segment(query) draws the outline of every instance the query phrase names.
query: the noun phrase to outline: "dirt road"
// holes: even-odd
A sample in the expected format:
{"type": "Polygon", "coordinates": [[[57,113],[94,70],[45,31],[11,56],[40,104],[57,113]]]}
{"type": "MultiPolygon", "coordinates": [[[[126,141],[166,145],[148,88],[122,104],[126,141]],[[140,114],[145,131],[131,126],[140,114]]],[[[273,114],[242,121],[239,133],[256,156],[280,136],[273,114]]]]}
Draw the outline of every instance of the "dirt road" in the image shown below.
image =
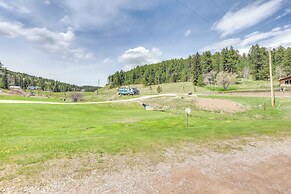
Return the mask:
{"type": "Polygon", "coordinates": [[[170,148],[160,154],[148,155],[137,154],[132,156],[104,156],[101,158],[91,155],[66,160],[62,159],[51,161],[47,163],[48,169],[42,173],[32,181],[22,181],[18,179],[13,182],[0,182],[0,188],[3,187],[2,192],[7,193],[120,193],[273,193],[291,193],[291,139],[281,140],[266,138],[262,140],[244,139],[210,144],[206,146],[191,144],[187,144],[178,149],[170,148]],[[85,167],[93,169],[80,176],[80,170],[85,167]],[[93,166],[101,160],[105,166],[101,169],[93,166]]]}
{"type": "MultiPolygon", "coordinates": [[[[183,96],[187,96],[187,94],[170,93],[168,94],[164,94],[152,95],[142,96],[135,98],[119,100],[106,101],[96,102],[81,102],[77,103],[69,102],[66,103],[62,102],[53,102],[39,101],[19,100],[0,100],[0,104],[3,103],[7,104],[8,103],[15,104],[13,103],[22,104],[55,104],[66,105],[70,105],[75,104],[73,105],[80,104],[99,104],[114,103],[131,102],[135,102],[148,99],[160,97],[172,97],[183,96]]],[[[209,94],[195,94],[191,95],[194,97],[201,96],[210,96],[214,95],[223,96],[241,96],[262,97],[268,97],[270,93],[266,92],[262,92],[260,93],[254,92],[250,92],[238,93],[232,92],[234,93],[229,93],[209,94]]],[[[281,92],[277,92],[279,93],[275,93],[276,97],[285,98],[291,98],[291,92],[287,92],[283,93],[281,92]]]]}
{"type": "Polygon", "coordinates": [[[86,104],[99,104],[114,103],[131,102],[133,102],[141,100],[153,98],[160,97],[174,97],[178,95],[176,94],[160,94],[158,95],[153,95],[143,96],[136,98],[127,99],[121,100],[108,101],[94,102],[87,102],[71,103],[55,102],[37,101],[16,100],[0,100],[0,104],[21,104],[51,104],[68,105],[86,104]]]}

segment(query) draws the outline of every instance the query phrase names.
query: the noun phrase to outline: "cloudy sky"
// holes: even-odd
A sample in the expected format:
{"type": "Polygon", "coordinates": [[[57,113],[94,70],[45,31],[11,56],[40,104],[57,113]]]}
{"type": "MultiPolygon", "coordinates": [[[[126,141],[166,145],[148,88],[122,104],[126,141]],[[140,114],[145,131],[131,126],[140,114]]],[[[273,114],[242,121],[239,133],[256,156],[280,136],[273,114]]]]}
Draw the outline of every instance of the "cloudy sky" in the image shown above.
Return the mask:
{"type": "Polygon", "coordinates": [[[159,0],[84,0],[80,1],[66,0],[0,0],[0,60],[8,69],[82,85],[87,84],[96,85],[98,78],[103,86],[106,82],[107,76],[120,69],[128,70],[136,66],[174,58],[186,57],[198,51],[210,50],[214,52],[228,46],[232,45],[242,53],[247,51],[251,45],[258,43],[266,47],[291,46],[291,0],[285,0],[159,0]]]}

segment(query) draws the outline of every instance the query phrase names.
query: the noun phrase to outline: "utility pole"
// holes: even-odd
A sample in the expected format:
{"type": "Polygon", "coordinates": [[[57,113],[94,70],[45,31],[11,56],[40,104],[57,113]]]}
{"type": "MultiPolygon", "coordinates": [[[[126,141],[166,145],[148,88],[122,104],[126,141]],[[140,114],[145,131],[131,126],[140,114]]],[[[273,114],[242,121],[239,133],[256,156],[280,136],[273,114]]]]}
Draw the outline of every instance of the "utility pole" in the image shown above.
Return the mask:
{"type": "Polygon", "coordinates": [[[272,71],[272,62],[271,53],[271,49],[269,49],[269,64],[270,78],[271,95],[271,99],[272,107],[276,106],[275,105],[274,96],[273,86],[272,71]]]}
{"type": "Polygon", "coordinates": [[[98,79],[97,92],[97,96],[99,93],[99,88],[100,80],[98,79]]]}

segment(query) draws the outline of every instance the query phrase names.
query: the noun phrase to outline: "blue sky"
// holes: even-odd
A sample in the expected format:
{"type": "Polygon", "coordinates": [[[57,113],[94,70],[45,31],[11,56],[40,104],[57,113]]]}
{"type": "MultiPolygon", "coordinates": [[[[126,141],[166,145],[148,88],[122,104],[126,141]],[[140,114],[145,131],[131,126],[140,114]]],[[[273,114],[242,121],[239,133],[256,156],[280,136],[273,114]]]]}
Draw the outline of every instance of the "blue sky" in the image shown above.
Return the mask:
{"type": "Polygon", "coordinates": [[[112,0],[103,1],[99,0],[84,0],[80,1],[66,0],[0,0],[0,60],[8,69],[82,85],[86,84],[95,85],[100,78],[102,85],[106,84],[107,76],[118,70],[128,70],[138,65],[157,62],[168,59],[186,57],[199,51],[210,50],[214,52],[228,46],[233,46],[242,53],[246,53],[251,45],[258,43],[265,47],[291,46],[291,0],[205,0],[201,1],[195,0],[112,0]]]}

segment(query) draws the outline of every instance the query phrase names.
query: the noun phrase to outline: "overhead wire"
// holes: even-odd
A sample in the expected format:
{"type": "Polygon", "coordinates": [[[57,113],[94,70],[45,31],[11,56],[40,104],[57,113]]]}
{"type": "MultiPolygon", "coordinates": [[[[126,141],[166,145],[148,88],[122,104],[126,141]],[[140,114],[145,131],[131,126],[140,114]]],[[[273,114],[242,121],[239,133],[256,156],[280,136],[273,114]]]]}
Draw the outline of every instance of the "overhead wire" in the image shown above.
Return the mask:
{"type": "MultiPolygon", "coordinates": [[[[215,1],[211,0],[208,1],[210,2],[221,11],[223,11],[222,7],[218,5],[215,1]]],[[[229,17],[232,22],[237,25],[239,24],[231,17],[229,17]]]]}
{"type": "Polygon", "coordinates": [[[187,9],[188,10],[193,14],[197,16],[209,24],[211,24],[211,22],[203,16],[191,8],[183,2],[180,0],[176,0],[176,2],[177,2],[187,9]]]}

